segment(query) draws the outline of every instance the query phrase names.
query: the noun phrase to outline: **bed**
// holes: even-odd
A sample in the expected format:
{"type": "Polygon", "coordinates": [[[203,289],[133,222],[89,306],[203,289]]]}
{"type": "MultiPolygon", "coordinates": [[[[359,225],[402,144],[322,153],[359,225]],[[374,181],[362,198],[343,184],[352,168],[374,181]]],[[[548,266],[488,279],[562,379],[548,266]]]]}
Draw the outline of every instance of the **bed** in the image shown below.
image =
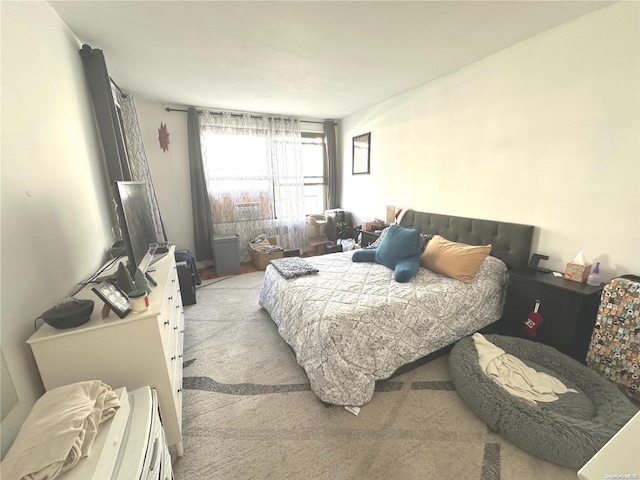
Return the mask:
{"type": "Polygon", "coordinates": [[[401,226],[418,229],[422,234],[439,235],[451,241],[475,245],[492,245],[491,252],[482,263],[476,276],[469,285],[421,267],[411,282],[399,283],[394,280],[392,270],[376,263],[352,262],[353,251],[330,254],[303,259],[318,273],[286,279],[271,265],[267,266],[259,300],[260,305],[269,313],[283,339],[290,345],[309,379],[312,391],[325,403],[359,408],[369,402],[374,394],[376,381],[389,378],[399,371],[452,345],[458,340],[497,322],[501,316],[508,268],[525,265],[529,257],[533,226],[407,210],[400,221],[401,226]]]}

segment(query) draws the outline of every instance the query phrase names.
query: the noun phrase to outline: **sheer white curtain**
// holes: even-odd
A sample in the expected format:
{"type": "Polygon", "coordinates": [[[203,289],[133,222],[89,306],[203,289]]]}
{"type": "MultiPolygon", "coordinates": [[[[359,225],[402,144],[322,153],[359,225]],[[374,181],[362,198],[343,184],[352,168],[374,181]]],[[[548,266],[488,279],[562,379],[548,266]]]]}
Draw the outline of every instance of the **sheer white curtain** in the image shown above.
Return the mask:
{"type": "Polygon", "coordinates": [[[280,243],[286,249],[303,248],[305,243],[304,184],[301,156],[301,140],[300,123],[298,119],[286,119],[226,112],[218,113],[203,112],[200,117],[202,154],[215,234],[239,234],[241,254],[244,260],[248,260],[249,252],[248,241],[263,233],[272,236],[278,235],[280,243]]]}

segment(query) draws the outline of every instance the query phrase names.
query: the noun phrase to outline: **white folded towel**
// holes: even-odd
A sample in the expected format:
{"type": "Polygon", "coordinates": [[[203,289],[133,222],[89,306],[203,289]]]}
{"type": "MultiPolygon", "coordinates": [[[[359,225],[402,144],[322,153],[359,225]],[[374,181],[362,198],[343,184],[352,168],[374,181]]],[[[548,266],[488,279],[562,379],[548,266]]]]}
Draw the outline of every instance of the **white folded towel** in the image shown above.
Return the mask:
{"type": "Polygon", "coordinates": [[[112,417],[120,406],[119,398],[110,386],[98,380],[81,382],[56,388],[45,393],[36,403],[21,428],[16,439],[1,464],[2,479],[7,480],[51,480],[59,474],[72,468],[83,458],[89,455],[101,423],[112,417]]]}
{"type": "Polygon", "coordinates": [[[576,390],[567,388],[560,380],[543,372],[539,372],[528,366],[515,356],[508,354],[502,349],[491,343],[482,334],[474,333],[473,338],[479,358],[479,364],[485,374],[491,378],[509,393],[514,396],[521,398],[534,405],[538,402],[551,402],[559,399],[557,395],[569,392],[578,393],[576,390]]]}

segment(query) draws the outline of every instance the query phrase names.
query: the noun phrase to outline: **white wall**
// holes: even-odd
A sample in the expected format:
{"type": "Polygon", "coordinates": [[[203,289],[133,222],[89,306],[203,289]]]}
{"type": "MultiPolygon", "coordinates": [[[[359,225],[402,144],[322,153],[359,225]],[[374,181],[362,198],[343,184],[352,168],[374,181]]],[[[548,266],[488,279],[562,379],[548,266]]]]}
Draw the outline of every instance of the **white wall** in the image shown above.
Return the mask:
{"type": "Polygon", "coordinates": [[[605,277],[631,272],[640,273],[640,39],[639,29],[640,3],[623,1],[527,40],[454,73],[348,117],[341,122],[341,147],[343,183],[342,207],[353,212],[362,220],[371,217],[385,218],[385,204],[405,206],[429,212],[508,221],[536,225],[533,250],[551,256],[546,265],[561,270],[581,249],[590,261],[601,261],[605,277]],[[351,137],[371,131],[372,135],[371,175],[351,176],[351,137]]]}
{"type": "Polygon", "coordinates": [[[187,114],[182,112],[165,112],[166,106],[156,103],[151,103],[136,99],[136,106],[141,132],[159,206],[168,240],[175,244],[178,250],[188,250],[195,254],[192,213],[191,212],[191,194],[187,139],[187,114]],[[160,148],[158,137],[161,122],[166,124],[169,134],[170,145],[166,153],[160,148]]]}
{"type": "MultiPolygon", "coordinates": [[[[44,392],[31,351],[25,342],[34,333],[34,319],[72,292],[76,284],[86,278],[102,264],[113,241],[106,179],[87,88],[78,51],[80,46],[47,2],[1,2],[1,99],[2,103],[1,188],[1,337],[2,350],[18,396],[18,403],[1,422],[1,455],[5,454],[36,399],[44,392]]],[[[74,355],[62,351],[60,355],[74,355]]]]}

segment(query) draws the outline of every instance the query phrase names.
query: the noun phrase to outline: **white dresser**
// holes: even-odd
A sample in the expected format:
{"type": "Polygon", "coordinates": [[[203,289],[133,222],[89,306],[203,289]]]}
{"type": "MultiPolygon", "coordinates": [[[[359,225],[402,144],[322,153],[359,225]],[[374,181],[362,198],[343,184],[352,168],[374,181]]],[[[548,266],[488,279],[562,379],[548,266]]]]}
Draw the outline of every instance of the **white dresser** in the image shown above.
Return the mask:
{"type": "MultiPolygon", "coordinates": [[[[184,315],[174,256],[173,245],[167,255],[153,265],[154,271],[149,274],[158,283],[149,296],[150,308],[142,313],[129,313],[123,320],[111,311],[106,318],[102,318],[103,303],[97,295],[91,291],[92,284],[77,293],[76,298],[94,299],[95,307],[89,322],[79,327],[68,329],[56,329],[46,324],[42,325],[27,341],[33,352],[44,386],[46,390],[84,380],[101,380],[113,387],[123,386],[130,390],[148,386],[156,389],[168,445],[175,445],[178,457],[183,455],[182,434],[182,378],[184,315]]],[[[117,269],[117,263],[112,270],[117,269]]]]}

